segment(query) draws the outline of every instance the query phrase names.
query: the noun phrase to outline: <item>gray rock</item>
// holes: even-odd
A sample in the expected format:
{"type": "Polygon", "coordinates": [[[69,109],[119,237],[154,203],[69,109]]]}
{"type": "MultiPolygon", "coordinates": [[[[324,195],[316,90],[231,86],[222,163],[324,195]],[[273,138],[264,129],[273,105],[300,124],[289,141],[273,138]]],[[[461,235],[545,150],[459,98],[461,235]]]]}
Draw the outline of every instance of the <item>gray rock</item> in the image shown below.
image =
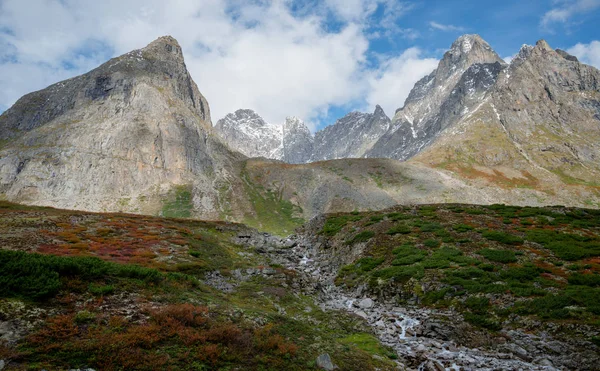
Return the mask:
{"type": "Polygon", "coordinates": [[[368,319],[368,315],[363,311],[361,310],[359,310],[353,313],[357,314],[356,315],[364,319],[368,319]]]}
{"type": "Polygon", "coordinates": [[[0,360],[0,371],[4,369],[5,365],[5,361],[4,360],[0,360]]]}
{"type": "Polygon", "coordinates": [[[366,298],[362,300],[358,303],[359,307],[363,309],[367,309],[372,308],[374,304],[373,300],[369,298],[366,298]]]}
{"type": "Polygon", "coordinates": [[[314,140],[310,131],[306,125],[299,119],[295,117],[287,117],[283,127],[283,133],[282,148],[283,152],[282,156],[282,160],[288,163],[295,164],[307,163],[310,159],[313,151],[313,146],[314,140]]]}
{"type": "Polygon", "coordinates": [[[333,371],[335,368],[334,364],[333,364],[329,354],[325,353],[320,355],[319,355],[317,359],[316,360],[317,367],[329,371],[333,371]]]}
{"type": "Polygon", "coordinates": [[[333,125],[328,126],[315,134],[314,141],[314,151],[310,161],[319,161],[332,159],[349,158],[359,158],[364,156],[372,147],[376,142],[389,128],[391,124],[390,118],[386,115],[381,107],[377,105],[375,110],[372,114],[357,112],[352,112],[336,121],[333,125]]]}

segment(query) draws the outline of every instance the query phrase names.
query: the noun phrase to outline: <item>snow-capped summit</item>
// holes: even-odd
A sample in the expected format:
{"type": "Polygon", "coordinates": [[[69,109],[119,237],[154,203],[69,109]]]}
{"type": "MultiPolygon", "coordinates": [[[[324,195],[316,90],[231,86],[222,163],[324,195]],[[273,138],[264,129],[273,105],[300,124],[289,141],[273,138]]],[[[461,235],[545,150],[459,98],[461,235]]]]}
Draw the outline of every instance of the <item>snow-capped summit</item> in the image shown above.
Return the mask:
{"type": "Polygon", "coordinates": [[[274,158],[278,152],[278,148],[282,146],[282,130],[281,126],[271,125],[264,121],[264,119],[251,109],[240,109],[235,112],[227,115],[218,121],[214,128],[218,135],[220,135],[230,147],[249,157],[261,157],[274,158]]]}

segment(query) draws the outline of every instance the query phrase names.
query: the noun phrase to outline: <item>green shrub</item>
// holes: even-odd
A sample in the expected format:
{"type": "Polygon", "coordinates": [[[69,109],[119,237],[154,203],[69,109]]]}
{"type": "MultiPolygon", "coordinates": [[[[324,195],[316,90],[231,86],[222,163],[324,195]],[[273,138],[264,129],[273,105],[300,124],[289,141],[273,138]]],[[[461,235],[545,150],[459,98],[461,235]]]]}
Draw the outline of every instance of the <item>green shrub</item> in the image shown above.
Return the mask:
{"type": "Polygon", "coordinates": [[[517,236],[510,234],[502,232],[494,231],[487,231],[482,234],[482,236],[487,239],[511,245],[515,245],[523,243],[523,239],[517,236]]]}
{"type": "Polygon", "coordinates": [[[528,231],[526,236],[527,240],[538,243],[550,250],[558,257],[564,260],[570,261],[574,261],[594,256],[600,255],[600,241],[592,238],[575,234],[562,233],[554,231],[535,229],[537,230],[528,231]]]}
{"type": "Polygon", "coordinates": [[[399,212],[393,212],[395,213],[390,213],[385,216],[392,221],[396,221],[403,220],[411,219],[414,217],[411,215],[399,212]]]}
{"type": "Polygon", "coordinates": [[[472,226],[465,224],[457,224],[453,226],[453,229],[457,232],[462,233],[470,231],[474,229],[472,226]]]}
{"type": "Polygon", "coordinates": [[[96,280],[108,277],[117,277],[138,279],[151,283],[156,283],[163,279],[163,275],[155,269],[146,268],[134,265],[117,264],[104,261],[94,257],[63,257],[16,251],[0,250],[0,285],[2,289],[0,296],[7,297],[20,297],[34,299],[41,299],[53,296],[58,292],[61,286],[61,277],[76,277],[86,280],[96,280]]]}
{"type": "Polygon", "coordinates": [[[569,317],[570,315],[569,311],[564,308],[576,304],[569,296],[562,294],[557,295],[548,295],[544,297],[518,303],[516,307],[517,313],[524,314],[536,314],[542,318],[559,319],[564,319],[569,317]]]}
{"type": "Polygon", "coordinates": [[[575,285],[588,286],[593,287],[600,286],[600,275],[596,274],[584,274],[576,273],[571,275],[568,279],[569,284],[575,285]]]}
{"type": "Polygon", "coordinates": [[[414,278],[418,279],[424,277],[424,270],[422,266],[418,265],[413,265],[409,266],[395,266],[375,271],[371,274],[376,278],[386,279],[384,280],[391,279],[401,282],[405,282],[414,277],[414,278]]]}
{"type": "Polygon", "coordinates": [[[490,302],[488,298],[482,297],[470,296],[464,301],[463,305],[474,313],[481,314],[486,313],[490,306],[490,302]]]}
{"type": "Polygon", "coordinates": [[[441,242],[437,240],[433,239],[429,239],[424,241],[423,240],[423,244],[427,247],[432,248],[436,248],[440,246],[441,244],[441,242]]]}
{"type": "Polygon", "coordinates": [[[480,209],[467,209],[466,212],[467,214],[472,215],[480,215],[485,214],[485,211],[480,209]]]}
{"type": "Polygon", "coordinates": [[[326,221],[320,233],[331,237],[336,235],[348,222],[352,222],[357,221],[363,218],[359,215],[342,215],[338,216],[329,216],[326,221]]]}
{"type": "Polygon", "coordinates": [[[88,291],[94,295],[101,296],[109,295],[113,293],[114,293],[115,290],[113,285],[97,285],[93,283],[89,285],[88,290],[88,291]]]}
{"type": "Polygon", "coordinates": [[[521,267],[514,267],[500,271],[500,277],[506,280],[512,280],[522,282],[528,282],[533,280],[538,277],[543,270],[531,264],[527,264],[521,267]]]}
{"type": "Polygon", "coordinates": [[[347,244],[353,244],[365,242],[369,240],[376,235],[373,231],[362,231],[349,240],[346,241],[347,244]]]}
{"type": "Polygon", "coordinates": [[[465,321],[475,326],[485,328],[492,331],[498,331],[502,329],[501,324],[497,322],[490,319],[489,315],[485,315],[469,313],[465,313],[464,316],[465,321]]]}
{"type": "Polygon", "coordinates": [[[411,228],[408,226],[401,224],[399,225],[397,225],[389,229],[386,233],[390,235],[401,234],[409,234],[412,232],[412,228],[411,228]]]}
{"type": "Polygon", "coordinates": [[[424,259],[427,254],[423,251],[417,248],[410,244],[406,244],[392,250],[392,254],[396,255],[396,259],[392,263],[392,265],[408,265],[416,263],[424,259]]]}
{"type": "Polygon", "coordinates": [[[357,261],[354,265],[359,269],[364,272],[367,272],[372,270],[382,264],[385,260],[385,258],[381,258],[365,257],[367,258],[362,258],[357,261]]]}
{"type": "Polygon", "coordinates": [[[477,252],[486,258],[491,261],[502,263],[510,263],[518,261],[514,252],[509,250],[484,249],[477,252]]]}
{"type": "Polygon", "coordinates": [[[433,232],[439,230],[443,228],[439,223],[426,223],[419,227],[422,232],[433,232]]]}

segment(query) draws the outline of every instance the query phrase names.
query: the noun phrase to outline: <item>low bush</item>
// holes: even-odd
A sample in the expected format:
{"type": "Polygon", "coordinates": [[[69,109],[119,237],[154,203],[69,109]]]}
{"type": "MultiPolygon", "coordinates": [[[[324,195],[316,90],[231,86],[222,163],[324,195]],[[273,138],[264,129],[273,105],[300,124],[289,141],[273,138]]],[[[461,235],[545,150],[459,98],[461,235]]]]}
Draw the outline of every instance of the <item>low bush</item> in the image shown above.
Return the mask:
{"type": "Polygon", "coordinates": [[[517,236],[507,233],[496,231],[485,231],[482,235],[485,239],[496,241],[504,244],[513,245],[517,245],[523,243],[523,239],[517,236]]]}
{"type": "Polygon", "coordinates": [[[452,227],[456,232],[462,233],[470,231],[474,229],[475,228],[469,225],[465,224],[460,223],[462,224],[457,224],[452,227]]]}
{"type": "Polygon", "coordinates": [[[372,270],[382,264],[385,260],[385,258],[381,258],[365,257],[367,258],[362,258],[357,261],[354,265],[359,269],[364,272],[368,272],[372,270]]]}
{"type": "Polygon", "coordinates": [[[375,271],[372,273],[373,277],[383,279],[385,280],[392,279],[399,282],[405,282],[412,278],[420,279],[424,276],[424,271],[423,266],[419,265],[413,265],[409,266],[395,266],[375,271]]]}
{"type": "Polygon", "coordinates": [[[600,275],[596,274],[584,274],[576,273],[571,275],[568,279],[569,284],[574,285],[578,285],[594,287],[600,286],[600,275]]]}
{"type": "Polygon", "coordinates": [[[564,260],[570,261],[574,261],[586,258],[600,255],[600,240],[576,234],[563,233],[550,230],[535,229],[527,232],[526,238],[530,241],[538,243],[550,250],[558,257],[564,260]]]}
{"type": "Polygon", "coordinates": [[[432,232],[437,231],[444,228],[438,223],[426,223],[421,226],[420,227],[421,232],[432,232]]]}
{"type": "Polygon", "coordinates": [[[441,244],[442,243],[438,240],[433,239],[430,239],[423,241],[424,246],[431,248],[436,248],[440,246],[441,244]]]}
{"type": "Polygon", "coordinates": [[[408,226],[401,224],[399,225],[397,225],[389,229],[386,233],[390,235],[403,234],[409,234],[412,232],[412,228],[411,228],[408,226]]]}
{"type": "Polygon", "coordinates": [[[1,289],[0,296],[7,297],[20,297],[32,299],[42,299],[55,295],[61,287],[61,277],[76,277],[86,280],[95,280],[107,277],[117,277],[138,279],[150,283],[157,283],[162,280],[163,275],[155,269],[146,268],[134,265],[111,263],[92,257],[63,257],[16,251],[0,250],[0,285],[1,289]]]}
{"type": "Polygon", "coordinates": [[[355,222],[363,218],[359,215],[342,215],[338,216],[329,216],[326,221],[320,233],[327,236],[335,236],[338,232],[342,230],[345,225],[349,222],[355,222]]]}
{"type": "Polygon", "coordinates": [[[345,242],[348,244],[354,244],[359,243],[366,242],[376,235],[373,231],[363,231],[361,232],[360,232],[350,239],[345,242]]]}
{"type": "Polygon", "coordinates": [[[484,249],[477,252],[479,254],[491,261],[502,263],[510,263],[518,261],[514,252],[509,250],[484,249]]]}
{"type": "Polygon", "coordinates": [[[464,316],[465,321],[475,326],[485,328],[492,331],[498,331],[502,329],[501,324],[489,318],[489,315],[485,314],[484,315],[471,313],[465,313],[464,316]]]}

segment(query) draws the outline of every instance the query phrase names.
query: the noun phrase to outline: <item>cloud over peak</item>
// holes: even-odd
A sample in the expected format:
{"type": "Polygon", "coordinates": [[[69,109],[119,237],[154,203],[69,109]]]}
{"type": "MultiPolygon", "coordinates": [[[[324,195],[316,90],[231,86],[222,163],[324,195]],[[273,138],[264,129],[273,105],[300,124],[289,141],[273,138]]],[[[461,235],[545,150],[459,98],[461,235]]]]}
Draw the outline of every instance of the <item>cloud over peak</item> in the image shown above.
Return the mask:
{"type": "Polygon", "coordinates": [[[214,121],[241,107],[252,107],[271,123],[282,123],[288,115],[298,116],[308,121],[318,122],[331,106],[353,105],[357,108],[371,109],[377,103],[373,97],[380,97],[387,102],[387,110],[401,106],[413,83],[431,68],[431,61],[409,51],[389,55],[374,65],[370,49],[370,39],[384,37],[416,38],[418,32],[398,26],[398,20],[410,9],[410,5],[392,0],[338,0],[295,2],[289,0],[255,1],[227,0],[177,0],[169,3],[159,0],[29,0],[5,0],[0,3],[0,82],[4,88],[0,92],[0,109],[6,108],[22,95],[60,80],[83,73],[112,57],[144,46],[157,37],[168,34],[173,35],[182,46],[189,71],[209,101],[214,121]],[[400,69],[409,74],[411,78],[400,78],[407,86],[391,81],[389,76],[400,69]]]}

